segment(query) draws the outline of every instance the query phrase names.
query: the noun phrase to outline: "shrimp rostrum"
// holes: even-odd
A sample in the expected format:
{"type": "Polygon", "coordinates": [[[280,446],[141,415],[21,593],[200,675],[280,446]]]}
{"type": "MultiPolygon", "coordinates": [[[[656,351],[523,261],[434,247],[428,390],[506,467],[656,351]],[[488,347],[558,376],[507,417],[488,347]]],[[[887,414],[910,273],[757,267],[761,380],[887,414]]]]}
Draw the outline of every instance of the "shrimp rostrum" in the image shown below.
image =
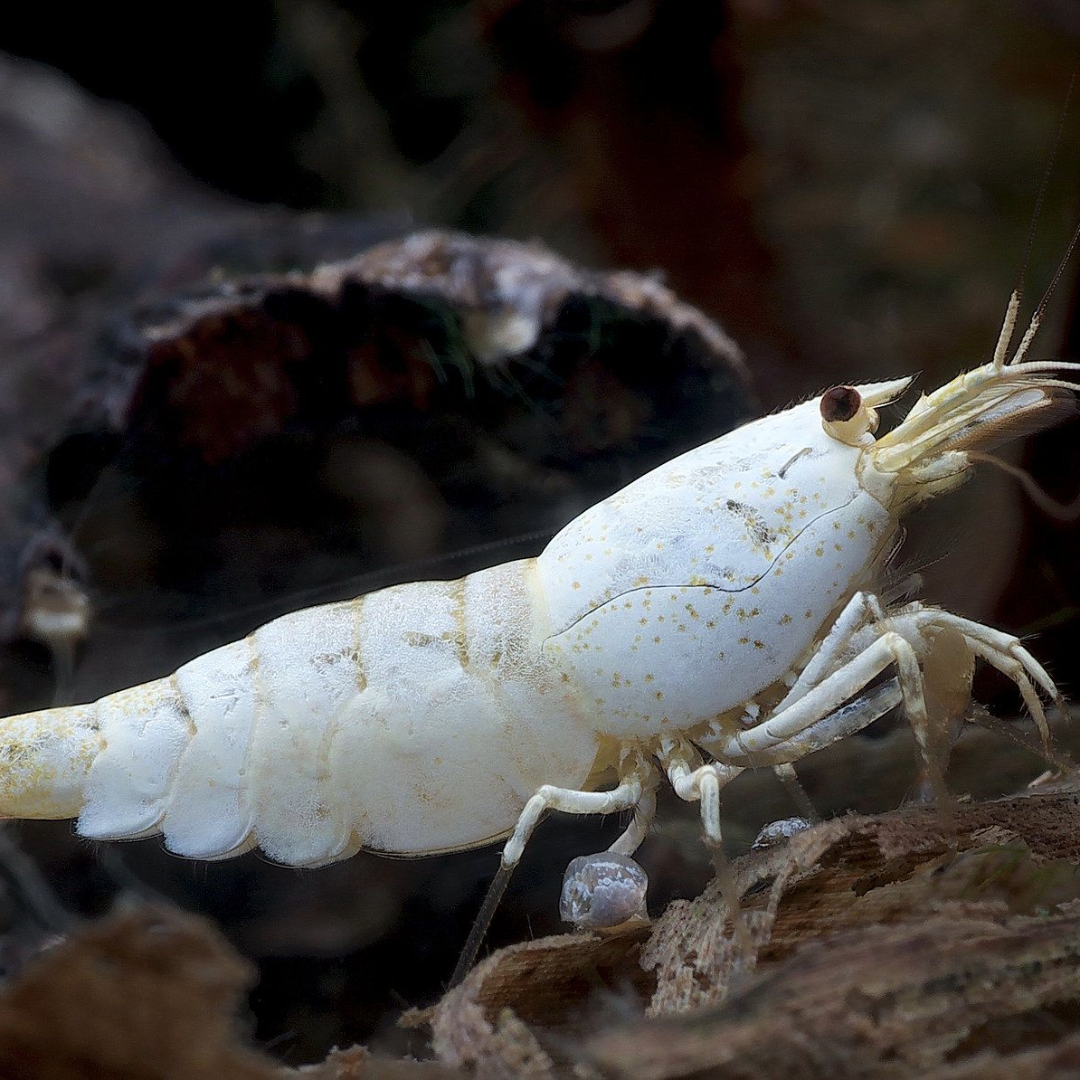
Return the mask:
{"type": "Polygon", "coordinates": [[[584,512],[559,532],[538,557],[497,565],[455,581],[411,583],[284,615],[243,639],[195,658],[166,677],[83,704],[0,719],[0,815],[29,818],[75,817],[82,836],[121,840],[160,832],[169,850],[188,858],[223,859],[255,846],[280,863],[309,867],[344,859],[361,848],[411,856],[464,849],[505,838],[502,867],[514,866],[539,819],[549,809],[576,814],[634,811],[612,851],[629,856],[645,836],[662,775],[683,800],[699,802],[706,841],[720,841],[720,790],[742,771],[762,765],[788,771],[800,758],[860,730],[900,703],[928,760],[936,726],[929,672],[951,672],[944,696],[967,705],[975,659],[994,665],[1015,683],[1045,740],[1044,701],[1059,697],[1052,679],[1017,638],[926,603],[889,604],[879,591],[903,514],[965,482],[978,449],[1051,425],[1071,407],[1080,365],[1024,359],[1038,317],[1010,361],[1006,357],[1017,305],[1014,298],[994,359],[919,398],[896,427],[877,438],[878,408],[904,394],[910,378],[834,389],[678,456],[584,512]]]}

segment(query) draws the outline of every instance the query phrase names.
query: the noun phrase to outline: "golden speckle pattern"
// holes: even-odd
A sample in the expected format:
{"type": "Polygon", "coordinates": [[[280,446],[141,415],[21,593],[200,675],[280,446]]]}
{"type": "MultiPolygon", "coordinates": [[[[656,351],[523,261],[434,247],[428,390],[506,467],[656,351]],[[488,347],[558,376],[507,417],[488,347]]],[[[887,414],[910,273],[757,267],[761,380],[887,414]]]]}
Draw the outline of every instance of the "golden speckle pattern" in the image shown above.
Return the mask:
{"type": "MultiPolygon", "coordinates": [[[[738,439],[718,439],[669,462],[582,514],[555,537],[536,562],[555,626],[563,630],[625,592],[667,586],[715,588],[733,594],[761,588],[766,575],[790,570],[794,541],[824,516],[851,502],[861,491],[854,469],[860,451],[829,438],[822,429],[816,401],[788,410],[783,430],[766,419],[741,428],[738,439]]],[[[814,552],[825,564],[849,564],[844,544],[862,551],[871,524],[887,532],[878,509],[857,513],[855,529],[850,514],[829,523],[828,534],[816,534],[814,552]]]]}
{"type": "Polygon", "coordinates": [[[0,719],[0,815],[7,817],[52,819],[76,816],[83,804],[85,779],[103,744],[96,715],[96,704],[43,711],[0,719]]]}
{"type": "Polygon", "coordinates": [[[888,511],[860,489],[854,468],[859,451],[830,439],[822,430],[816,401],[788,411],[784,429],[765,421],[741,429],[739,438],[716,441],[670,462],[583,514],[556,537],[537,561],[556,632],[544,644],[544,651],[595,708],[597,728],[626,737],[649,737],[665,724],[684,730],[741,705],[777,681],[812,644],[829,614],[857,585],[879,550],[878,536],[890,532],[888,511]],[[624,663],[628,655],[645,670],[646,695],[624,663]],[[787,583],[789,574],[801,585],[794,593],[787,583]]]}

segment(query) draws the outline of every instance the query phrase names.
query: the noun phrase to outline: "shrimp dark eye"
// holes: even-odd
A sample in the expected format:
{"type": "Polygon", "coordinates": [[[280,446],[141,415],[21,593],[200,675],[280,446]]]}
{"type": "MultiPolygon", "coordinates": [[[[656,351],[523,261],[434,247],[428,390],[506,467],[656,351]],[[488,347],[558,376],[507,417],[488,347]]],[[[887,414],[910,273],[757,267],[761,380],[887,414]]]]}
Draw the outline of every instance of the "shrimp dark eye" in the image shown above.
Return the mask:
{"type": "Polygon", "coordinates": [[[861,395],[851,386],[838,386],[829,390],[822,396],[820,406],[822,417],[827,422],[843,422],[851,420],[857,413],[862,403],[861,395]]]}

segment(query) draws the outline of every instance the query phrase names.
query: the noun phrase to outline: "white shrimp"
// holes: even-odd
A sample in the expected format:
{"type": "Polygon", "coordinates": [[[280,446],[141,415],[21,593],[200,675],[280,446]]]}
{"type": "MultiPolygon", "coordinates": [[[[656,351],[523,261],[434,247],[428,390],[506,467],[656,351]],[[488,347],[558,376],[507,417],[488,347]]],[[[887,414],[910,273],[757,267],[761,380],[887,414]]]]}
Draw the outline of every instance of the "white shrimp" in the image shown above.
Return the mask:
{"type": "Polygon", "coordinates": [[[859,730],[902,701],[928,758],[935,719],[928,715],[924,684],[963,711],[976,656],[1014,680],[1045,737],[1046,721],[1039,695],[1059,696],[1051,678],[1016,638],[920,602],[892,609],[874,592],[903,512],[961,484],[971,471],[968,451],[1054,423],[1078,386],[1054,374],[1080,365],[1024,361],[1038,314],[1011,362],[1005,360],[1018,305],[1014,296],[994,359],[918,400],[898,427],[876,440],[877,408],[903,394],[911,379],[839,388],[737,430],[675,458],[583,513],[556,535],[539,557],[498,565],[456,581],[409,584],[280,617],[240,641],[199,656],[170,676],[81,705],[24,714],[0,721],[0,813],[12,817],[77,818],[81,836],[114,839],[161,833],[169,850],[195,859],[225,858],[256,845],[277,862],[307,867],[343,859],[361,848],[412,856],[457,850],[506,838],[502,867],[512,867],[547,809],[583,814],[634,810],[632,821],[611,850],[630,856],[646,834],[662,772],[683,800],[699,801],[706,840],[720,843],[720,789],[745,768],[766,764],[784,772],[805,755],[859,730]]]}

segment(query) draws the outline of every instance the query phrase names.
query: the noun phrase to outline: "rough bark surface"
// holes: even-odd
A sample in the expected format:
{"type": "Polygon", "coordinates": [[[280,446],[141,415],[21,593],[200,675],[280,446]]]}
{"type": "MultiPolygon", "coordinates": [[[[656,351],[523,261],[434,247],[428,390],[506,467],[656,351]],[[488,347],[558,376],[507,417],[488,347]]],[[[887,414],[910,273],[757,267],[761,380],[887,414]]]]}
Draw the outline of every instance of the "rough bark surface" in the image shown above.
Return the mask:
{"type": "Polygon", "coordinates": [[[490,1076],[514,1075],[516,1055],[526,1055],[535,1076],[594,1075],[643,1078],[860,1075],[887,1077],[939,1075],[1012,1075],[1010,1069],[1065,1068],[1080,1009],[1080,795],[1063,791],[957,806],[954,833],[927,807],[872,817],[847,816],[810,828],[778,847],[752,852],[733,866],[752,945],[748,953],[740,943],[715,883],[693,902],[675,901],[649,931],[548,939],[506,949],[487,960],[434,1010],[435,1049],[444,1061],[490,1076]]]}

